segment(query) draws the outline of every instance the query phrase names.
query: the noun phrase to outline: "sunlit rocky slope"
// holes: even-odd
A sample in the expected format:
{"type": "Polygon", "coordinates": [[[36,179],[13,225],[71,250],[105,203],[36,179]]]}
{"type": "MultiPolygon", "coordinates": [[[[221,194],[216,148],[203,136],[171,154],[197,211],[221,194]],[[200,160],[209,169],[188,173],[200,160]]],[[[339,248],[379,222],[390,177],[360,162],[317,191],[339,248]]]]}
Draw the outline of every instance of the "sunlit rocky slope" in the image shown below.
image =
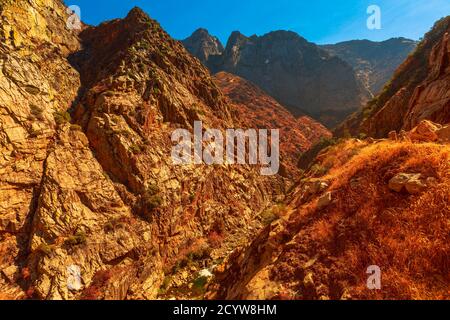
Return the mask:
{"type": "Polygon", "coordinates": [[[202,120],[206,128],[240,128],[240,122],[234,117],[226,100],[205,68],[176,41],[170,38],[158,24],[137,8],[132,10],[126,18],[105,23],[98,27],[83,27],[82,31],[68,30],[66,9],[59,0],[2,2],[1,11],[0,144],[2,151],[0,170],[0,264],[1,268],[0,289],[2,297],[52,299],[149,299],[158,297],[168,277],[179,271],[175,267],[188,261],[188,283],[201,268],[210,266],[259,228],[258,214],[282,196],[286,180],[280,176],[262,177],[256,167],[242,166],[174,166],[171,161],[171,132],[178,127],[190,129],[195,120],[202,120]],[[80,268],[81,286],[68,286],[69,270],[80,268]]]}

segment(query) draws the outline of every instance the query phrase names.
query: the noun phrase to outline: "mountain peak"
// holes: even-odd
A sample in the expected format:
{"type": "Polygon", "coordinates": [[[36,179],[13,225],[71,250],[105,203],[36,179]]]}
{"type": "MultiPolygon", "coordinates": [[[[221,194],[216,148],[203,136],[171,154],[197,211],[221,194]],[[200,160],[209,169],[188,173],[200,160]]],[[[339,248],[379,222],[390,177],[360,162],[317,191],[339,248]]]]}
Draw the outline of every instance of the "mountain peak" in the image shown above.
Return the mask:
{"type": "Polygon", "coordinates": [[[189,37],[182,41],[182,42],[186,49],[199,59],[203,64],[206,64],[210,56],[218,56],[222,54],[224,50],[223,45],[217,37],[211,35],[208,30],[203,28],[199,28],[189,37]]]}
{"type": "Polygon", "coordinates": [[[238,46],[242,43],[246,42],[249,38],[242,34],[241,32],[237,31],[233,31],[230,36],[227,42],[226,49],[224,49],[228,52],[230,52],[230,49],[231,51],[233,47],[238,46]]]}
{"type": "Polygon", "coordinates": [[[440,124],[447,124],[450,120],[450,114],[448,104],[448,98],[450,75],[448,64],[450,57],[450,50],[448,33],[450,32],[450,16],[438,21],[419,44],[415,42],[410,43],[407,39],[399,38],[403,43],[412,45],[415,50],[396,70],[394,76],[387,84],[382,91],[359,112],[350,117],[336,129],[336,134],[342,135],[345,130],[353,134],[362,133],[375,137],[384,137],[393,131],[402,131],[410,130],[424,120],[430,120],[440,124]]]}
{"type": "Polygon", "coordinates": [[[211,36],[208,30],[204,28],[198,28],[197,30],[193,32],[191,36],[211,36]]]}
{"type": "Polygon", "coordinates": [[[140,8],[136,6],[129,11],[129,12],[126,18],[126,19],[141,18],[149,18],[148,14],[146,13],[140,8]]]}

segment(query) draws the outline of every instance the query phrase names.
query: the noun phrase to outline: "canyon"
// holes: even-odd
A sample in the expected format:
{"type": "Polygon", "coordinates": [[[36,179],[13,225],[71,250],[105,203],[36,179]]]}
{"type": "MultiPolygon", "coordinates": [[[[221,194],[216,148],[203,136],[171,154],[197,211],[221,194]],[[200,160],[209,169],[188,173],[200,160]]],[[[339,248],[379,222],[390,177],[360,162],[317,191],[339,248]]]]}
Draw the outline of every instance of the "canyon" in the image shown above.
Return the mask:
{"type": "Polygon", "coordinates": [[[449,177],[450,137],[449,131],[450,18],[441,19],[419,44],[402,38],[383,44],[361,42],[320,47],[289,31],[276,31],[260,37],[233,33],[225,48],[203,28],[183,42],[174,40],[160,25],[139,8],[132,9],[125,18],[106,21],[98,26],[81,25],[81,30],[67,29],[67,9],[61,0],[0,1],[0,299],[73,300],[234,299],[449,299],[449,177]],[[224,133],[230,128],[280,130],[280,167],[277,175],[262,176],[259,165],[221,163],[174,165],[171,157],[174,131],[192,132],[200,121],[204,127],[224,133]],[[366,290],[367,266],[378,265],[383,273],[383,291],[366,290]],[[375,58],[359,51],[362,44],[367,51],[393,46],[393,50],[375,58]],[[383,89],[381,84],[413,46],[415,51],[403,62],[383,89]],[[332,133],[316,119],[336,129],[332,133]]]}

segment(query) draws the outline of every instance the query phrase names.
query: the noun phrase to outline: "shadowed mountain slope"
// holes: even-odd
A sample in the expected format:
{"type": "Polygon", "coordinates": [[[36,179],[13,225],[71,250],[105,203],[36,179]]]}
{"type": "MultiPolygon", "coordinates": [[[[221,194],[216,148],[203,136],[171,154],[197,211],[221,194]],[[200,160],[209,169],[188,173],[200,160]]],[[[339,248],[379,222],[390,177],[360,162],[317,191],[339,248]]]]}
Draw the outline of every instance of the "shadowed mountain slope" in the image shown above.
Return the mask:
{"type": "MultiPolygon", "coordinates": [[[[332,127],[363,104],[370,95],[359,81],[352,67],[338,57],[332,57],[324,50],[293,32],[285,31],[275,31],[260,37],[256,36],[247,37],[238,32],[233,32],[229,39],[224,52],[220,55],[215,55],[206,61],[206,64],[213,73],[224,71],[237,75],[256,84],[281,104],[286,107],[297,117],[306,113],[332,127]]],[[[211,36],[200,38],[194,35],[182,42],[190,44],[187,48],[206,47],[211,40],[211,36]],[[205,44],[198,43],[193,47],[192,43],[196,41],[206,41],[205,44]]],[[[191,48],[190,53],[204,60],[204,56],[191,48]]]]}
{"type": "Polygon", "coordinates": [[[298,173],[297,162],[300,155],[323,137],[330,137],[331,133],[323,126],[309,117],[303,116],[296,118],[285,108],[259,88],[247,81],[237,76],[223,72],[218,72],[214,78],[224,94],[227,95],[233,104],[235,113],[237,118],[241,119],[245,128],[257,128],[280,129],[280,149],[281,153],[282,169],[286,171],[292,175],[298,173]]]}
{"type": "Polygon", "coordinates": [[[403,38],[393,38],[388,40],[380,42],[376,42],[367,40],[356,40],[321,46],[332,55],[335,55],[352,65],[356,72],[358,77],[372,95],[377,95],[391,78],[395,71],[415,48],[417,44],[415,41],[403,38]]]}

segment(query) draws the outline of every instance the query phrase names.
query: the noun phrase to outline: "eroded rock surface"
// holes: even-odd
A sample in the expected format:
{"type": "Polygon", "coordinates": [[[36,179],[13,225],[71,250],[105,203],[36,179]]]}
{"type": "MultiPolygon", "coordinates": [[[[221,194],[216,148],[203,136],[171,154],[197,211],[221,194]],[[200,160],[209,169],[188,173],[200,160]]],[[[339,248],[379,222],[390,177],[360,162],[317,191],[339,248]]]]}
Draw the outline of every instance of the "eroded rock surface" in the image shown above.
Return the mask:
{"type": "Polygon", "coordinates": [[[139,9],[133,9],[125,19],[108,22],[96,28],[83,26],[82,32],[66,29],[67,15],[65,6],[58,0],[7,2],[1,8],[2,43],[0,47],[0,147],[2,151],[0,162],[0,266],[2,271],[0,290],[4,296],[13,298],[68,299],[152,299],[157,297],[164,279],[173,272],[172,267],[189,256],[200,261],[190,261],[195,265],[210,264],[257,231],[261,224],[254,218],[282,194],[285,184],[282,177],[262,177],[257,167],[243,166],[174,166],[171,161],[171,134],[175,128],[191,129],[195,120],[202,120],[206,128],[240,128],[240,122],[232,116],[228,103],[203,66],[186,52],[182,45],[168,36],[158,25],[139,9]],[[79,286],[75,275],[73,270],[80,270],[79,286]],[[195,252],[200,247],[202,254],[195,252]]]}

